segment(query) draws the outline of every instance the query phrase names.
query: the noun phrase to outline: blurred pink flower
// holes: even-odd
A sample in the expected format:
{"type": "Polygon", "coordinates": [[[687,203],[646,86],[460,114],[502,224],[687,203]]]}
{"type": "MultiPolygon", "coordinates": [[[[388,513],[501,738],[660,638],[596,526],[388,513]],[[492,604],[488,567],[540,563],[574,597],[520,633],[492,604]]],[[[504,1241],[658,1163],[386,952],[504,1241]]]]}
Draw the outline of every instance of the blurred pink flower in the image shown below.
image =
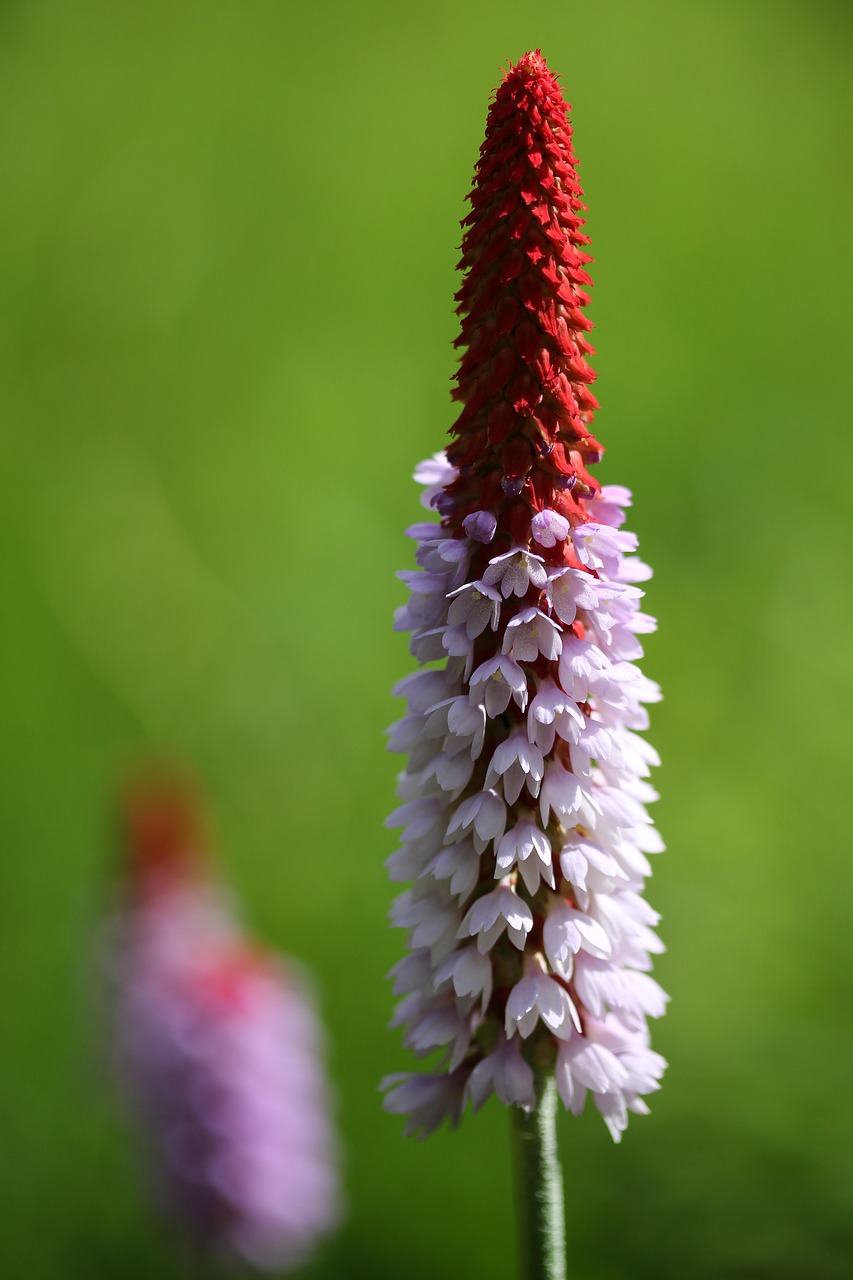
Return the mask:
{"type": "Polygon", "coordinates": [[[297,1264],[336,1223],[339,1214],[338,1179],[317,1018],[304,979],[294,966],[251,945],[240,929],[230,899],[209,875],[192,803],[183,789],[172,784],[143,787],[133,792],[125,808],[130,850],[123,903],[113,920],[107,949],[118,1072],[148,1150],[151,1179],[161,1206],[211,1252],[238,1257],[258,1267],[276,1269],[297,1264]]]}

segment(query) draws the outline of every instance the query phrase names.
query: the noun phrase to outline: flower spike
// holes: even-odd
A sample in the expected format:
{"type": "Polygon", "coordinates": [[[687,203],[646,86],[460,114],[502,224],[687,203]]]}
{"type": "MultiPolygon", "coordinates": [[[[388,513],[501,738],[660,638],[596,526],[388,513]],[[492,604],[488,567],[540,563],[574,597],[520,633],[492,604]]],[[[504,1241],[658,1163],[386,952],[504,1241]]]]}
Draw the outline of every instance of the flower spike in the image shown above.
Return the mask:
{"type": "Polygon", "coordinates": [[[537,49],[509,68],[491,103],[464,227],[458,307],[461,357],[453,395],[460,407],[449,446],[415,472],[441,522],[414,526],[419,571],[405,575],[412,599],[398,614],[397,627],[412,631],[411,652],[426,668],[397,687],[408,698],[409,712],[392,731],[391,749],[410,753],[398,786],[402,804],[388,824],[403,827],[401,848],[388,861],[393,879],[413,881],[394,906],[393,922],[408,931],[410,953],[394,972],[402,999],[395,1019],[416,1055],[430,1058],[429,1073],[389,1077],[385,1108],[409,1115],[408,1132],[424,1134],[494,1094],[528,1114],[537,1107],[536,1080],[549,1073],[567,1109],[579,1113],[589,1093],[618,1141],[631,1112],[646,1112],[643,1096],[657,1088],[665,1063],[650,1047],[646,1018],[662,1014],[666,998],[647,971],[661,946],[651,927],[658,919],[641,897],[650,853],[663,848],[645,808],[657,795],[646,780],[656,753],[638,736],[660,691],[634,665],[653,620],[638,610],[649,569],[636,558],[636,537],[621,529],[631,493],[619,486],[602,487],[589,472],[604,452],[591,431],[597,402],[591,391],[588,238],[567,109],[556,80],[537,49]]]}
{"type": "Polygon", "coordinates": [[[116,1066],[147,1146],[150,1170],[162,1207],[209,1255],[270,1271],[297,1266],[338,1222],[339,1209],[338,1175],[321,1053],[320,1029],[306,984],[296,967],[254,946],[241,931],[230,900],[209,871],[196,805],[183,785],[162,781],[135,788],[127,797],[124,816],[127,839],[124,900],[113,921],[105,956],[111,987],[116,1066]]]}

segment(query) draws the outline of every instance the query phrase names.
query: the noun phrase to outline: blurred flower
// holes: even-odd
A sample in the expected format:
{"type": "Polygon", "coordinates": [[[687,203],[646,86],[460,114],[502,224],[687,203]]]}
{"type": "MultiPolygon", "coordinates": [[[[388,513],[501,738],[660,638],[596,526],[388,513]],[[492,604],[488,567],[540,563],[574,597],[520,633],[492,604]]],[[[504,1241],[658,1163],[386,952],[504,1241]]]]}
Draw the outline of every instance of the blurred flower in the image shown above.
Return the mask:
{"type": "Polygon", "coordinates": [[[406,1044],[418,1055],[444,1054],[429,1075],[389,1077],[385,1107],[409,1115],[408,1132],[429,1132],[445,1117],[454,1124],[468,1099],[478,1108],[491,1093],[528,1111],[535,1105],[533,1067],[554,1070],[563,1104],[578,1113],[590,1091],[616,1140],[658,1082],[665,1063],[649,1046],[646,1017],[662,1014],[666,997],[646,971],[661,946],[651,928],[658,919],[641,896],[650,853],[663,848],[644,806],[657,796],[646,779],[658,756],[636,732],[648,726],[644,703],[658,700],[659,690],[633,663],[643,652],[638,636],[655,626],[638,608],[649,569],[634,556],[638,540],[621,527],[631,494],[619,485],[602,488],[586,469],[603,454],[590,429],[597,402],[591,392],[586,236],[567,111],[557,83],[537,51],[510,68],[491,105],[465,226],[459,306],[462,356],[454,395],[462,404],[450,447],[417,469],[427,508],[437,508],[442,521],[412,526],[420,570],[401,575],[413,594],[396,619],[398,629],[412,631],[411,651],[425,669],[403,680],[395,691],[408,699],[408,714],[392,730],[390,748],[410,754],[389,825],[403,827],[402,846],[389,860],[391,879],[415,882],[394,904],[393,923],[408,930],[410,952],[393,972],[406,1044]]]}
{"type": "Polygon", "coordinates": [[[118,1070],[147,1145],[152,1178],[161,1206],[184,1225],[203,1248],[265,1268],[295,1265],[337,1222],[338,1187],[318,1024],[304,980],[292,965],[256,948],[244,937],[226,894],[209,876],[196,815],[186,791],[171,783],[135,789],[128,799],[125,813],[129,846],[124,902],[114,919],[107,952],[112,992],[118,1070]]]}

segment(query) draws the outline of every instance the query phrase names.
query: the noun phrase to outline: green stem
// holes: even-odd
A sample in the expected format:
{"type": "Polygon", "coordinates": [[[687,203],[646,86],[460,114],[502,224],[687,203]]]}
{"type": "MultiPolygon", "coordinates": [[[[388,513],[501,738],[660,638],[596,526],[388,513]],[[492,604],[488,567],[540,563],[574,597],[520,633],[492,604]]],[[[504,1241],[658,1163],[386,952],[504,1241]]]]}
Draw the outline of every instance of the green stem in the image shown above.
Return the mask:
{"type": "Polygon", "coordinates": [[[556,1138],[557,1091],[553,1073],[541,1073],[536,1080],[537,1106],[528,1116],[518,1107],[511,1107],[511,1119],[521,1273],[522,1280],[565,1280],[565,1225],[563,1185],[556,1138]]]}

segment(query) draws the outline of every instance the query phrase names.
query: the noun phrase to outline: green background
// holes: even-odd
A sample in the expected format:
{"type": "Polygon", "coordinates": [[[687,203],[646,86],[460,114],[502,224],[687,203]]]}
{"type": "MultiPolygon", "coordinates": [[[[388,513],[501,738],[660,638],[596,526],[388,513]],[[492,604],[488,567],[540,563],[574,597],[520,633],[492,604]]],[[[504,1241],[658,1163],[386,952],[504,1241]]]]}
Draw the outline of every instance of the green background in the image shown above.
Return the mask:
{"type": "Polygon", "coordinates": [[[407,1066],[383,976],[403,947],[386,923],[395,759],[383,752],[382,728],[399,713],[388,689],[412,664],[390,621],[412,553],[402,530],[419,516],[412,466],[441,446],[453,413],[448,396],[459,219],[500,64],[540,45],[571,99],[593,241],[603,479],[631,486],[642,549],[656,570],[647,605],[663,622],[645,667],[666,689],[651,734],[664,759],[657,817],[669,847],[649,888],[668,948],[656,972],[674,1000],[654,1039],[672,1065],[649,1119],[635,1119],[619,1149],[594,1113],[562,1125],[572,1276],[596,1280],[680,1277],[846,1277],[853,1257],[851,961],[851,516],[849,179],[851,8],[816,0],[697,3],[343,3],[6,0],[0,7],[0,338],[3,597],[0,924],[1,1272],[18,1280],[183,1277],[187,1262],[148,1212],[98,1041],[91,958],[114,852],[113,790],[128,762],[162,750],[191,764],[209,796],[221,861],[257,934],[314,967],[329,1027],[349,1205],[348,1224],[304,1275],[386,1280],[515,1275],[506,1114],[496,1102],[449,1133],[415,1144],[379,1108],[378,1077],[407,1066]]]}

